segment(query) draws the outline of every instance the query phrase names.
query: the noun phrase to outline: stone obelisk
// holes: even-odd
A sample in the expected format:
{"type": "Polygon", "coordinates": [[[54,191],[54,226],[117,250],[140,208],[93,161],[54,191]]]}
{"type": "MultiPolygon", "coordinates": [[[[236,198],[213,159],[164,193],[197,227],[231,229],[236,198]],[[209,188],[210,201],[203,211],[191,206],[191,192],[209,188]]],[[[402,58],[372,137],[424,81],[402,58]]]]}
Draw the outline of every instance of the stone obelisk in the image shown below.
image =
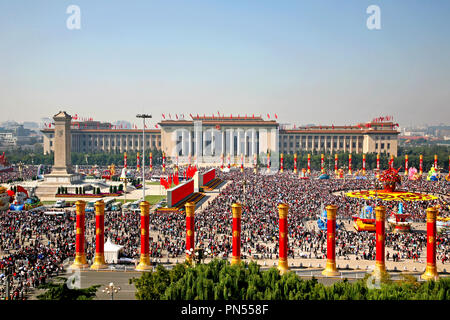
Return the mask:
{"type": "Polygon", "coordinates": [[[51,173],[45,176],[46,181],[53,183],[72,183],[79,179],[79,175],[73,174],[71,163],[71,123],[72,117],[64,111],[61,111],[53,117],[55,127],[54,134],[54,164],[51,173]]]}

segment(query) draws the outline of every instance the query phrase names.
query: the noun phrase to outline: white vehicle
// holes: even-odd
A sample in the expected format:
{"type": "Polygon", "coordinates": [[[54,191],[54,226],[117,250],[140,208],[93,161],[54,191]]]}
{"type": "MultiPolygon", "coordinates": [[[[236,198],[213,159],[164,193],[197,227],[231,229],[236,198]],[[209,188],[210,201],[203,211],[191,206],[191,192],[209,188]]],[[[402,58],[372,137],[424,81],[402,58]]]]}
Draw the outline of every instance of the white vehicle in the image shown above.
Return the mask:
{"type": "Polygon", "coordinates": [[[111,198],[109,199],[104,201],[105,205],[105,210],[111,210],[111,208],[113,204],[116,200],[115,198],[111,198]]]}
{"type": "Polygon", "coordinates": [[[98,198],[88,202],[86,205],[85,212],[94,212],[95,210],[95,202],[102,200],[103,200],[102,198],[98,198]]]}
{"type": "Polygon", "coordinates": [[[65,200],[57,200],[54,206],[56,208],[63,208],[67,205],[66,204],[65,200]]]}

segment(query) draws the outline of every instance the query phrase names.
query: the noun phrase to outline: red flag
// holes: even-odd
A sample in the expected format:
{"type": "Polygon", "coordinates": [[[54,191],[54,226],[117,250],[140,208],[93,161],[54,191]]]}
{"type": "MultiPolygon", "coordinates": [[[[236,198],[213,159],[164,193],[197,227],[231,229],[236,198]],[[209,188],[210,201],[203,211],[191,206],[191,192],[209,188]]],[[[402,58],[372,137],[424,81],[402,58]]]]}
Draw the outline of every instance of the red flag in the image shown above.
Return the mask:
{"type": "Polygon", "coordinates": [[[278,118],[276,113],[275,116],[276,120],[278,118]]]}
{"type": "Polygon", "coordinates": [[[178,172],[177,174],[173,176],[173,181],[175,185],[178,185],[179,183],[179,179],[178,172]]]}
{"type": "Polygon", "coordinates": [[[171,186],[172,184],[172,177],[170,174],[168,177],[168,186],[171,186]]]}
{"type": "Polygon", "coordinates": [[[155,128],[158,128],[158,126],[159,125],[155,124],[155,128]]]}
{"type": "Polygon", "coordinates": [[[267,115],[267,116],[270,120],[270,115],[268,114],[267,115]]]}
{"type": "Polygon", "coordinates": [[[163,119],[165,119],[165,115],[163,113],[162,115],[163,119]]]}

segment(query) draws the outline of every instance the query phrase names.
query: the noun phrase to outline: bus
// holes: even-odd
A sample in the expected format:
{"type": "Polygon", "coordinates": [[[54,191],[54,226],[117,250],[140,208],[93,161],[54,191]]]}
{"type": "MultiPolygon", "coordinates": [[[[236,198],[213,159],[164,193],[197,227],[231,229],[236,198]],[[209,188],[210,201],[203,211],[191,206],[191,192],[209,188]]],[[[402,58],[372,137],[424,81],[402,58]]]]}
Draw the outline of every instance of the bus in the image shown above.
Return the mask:
{"type": "Polygon", "coordinates": [[[88,202],[86,205],[85,210],[85,212],[94,212],[95,210],[94,208],[95,202],[103,200],[102,198],[98,198],[88,202]]]}
{"type": "Polygon", "coordinates": [[[114,202],[111,207],[111,210],[116,211],[120,210],[122,207],[122,202],[114,202]]]}
{"type": "Polygon", "coordinates": [[[112,210],[111,208],[113,204],[116,200],[115,198],[111,198],[109,199],[104,201],[105,205],[105,210],[112,210]]]}

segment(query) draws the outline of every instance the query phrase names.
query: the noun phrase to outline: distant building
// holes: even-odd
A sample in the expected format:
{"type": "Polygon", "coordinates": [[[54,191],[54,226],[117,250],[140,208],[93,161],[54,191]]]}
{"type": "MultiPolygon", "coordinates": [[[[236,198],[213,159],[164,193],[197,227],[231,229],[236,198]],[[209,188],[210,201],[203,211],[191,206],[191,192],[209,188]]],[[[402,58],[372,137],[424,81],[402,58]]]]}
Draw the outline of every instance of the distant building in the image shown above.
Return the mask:
{"type": "MultiPolygon", "coordinates": [[[[241,154],[245,157],[245,163],[252,163],[254,154],[258,155],[261,162],[265,163],[268,151],[276,162],[279,153],[292,154],[296,152],[321,153],[384,153],[397,156],[399,130],[393,122],[370,122],[349,126],[313,126],[293,128],[285,124],[281,125],[275,120],[265,120],[258,116],[246,117],[225,116],[205,117],[194,117],[190,120],[163,120],[159,122],[160,129],[145,129],[146,149],[156,149],[164,151],[166,156],[173,159],[178,156],[179,162],[184,164],[191,156],[191,164],[195,161],[206,163],[218,163],[223,155],[225,164],[229,154],[232,163],[240,163],[241,154]]],[[[72,152],[111,152],[142,151],[142,129],[132,128],[118,128],[108,123],[102,123],[98,121],[72,121],[72,152]]],[[[41,129],[44,137],[44,153],[53,152],[54,128],[41,129]]]]}

